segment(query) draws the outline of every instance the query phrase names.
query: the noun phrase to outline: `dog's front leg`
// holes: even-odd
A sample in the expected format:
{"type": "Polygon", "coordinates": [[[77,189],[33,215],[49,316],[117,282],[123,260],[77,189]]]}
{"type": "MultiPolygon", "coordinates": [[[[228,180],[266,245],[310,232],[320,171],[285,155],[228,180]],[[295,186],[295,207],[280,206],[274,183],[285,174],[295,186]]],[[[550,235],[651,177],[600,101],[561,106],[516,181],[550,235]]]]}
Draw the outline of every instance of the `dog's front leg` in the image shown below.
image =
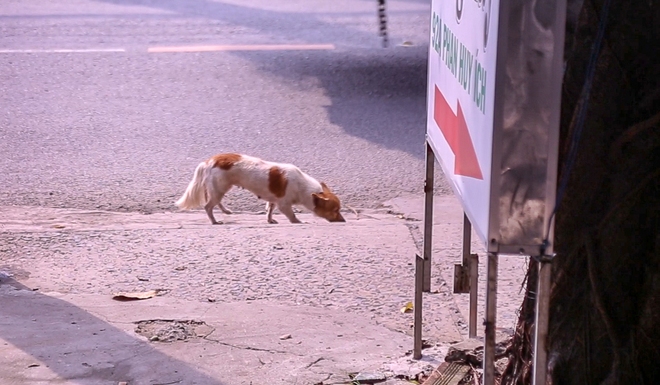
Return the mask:
{"type": "Polygon", "coordinates": [[[267,202],[266,206],[267,214],[267,219],[268,223],[273,224],[277,224],[277,221],[274,219],[272,217],[275,206],[276,205],[270,202],[267,202]]]}
{"type": "Polygon", "coordinates": [[[289,205],[278,205],[279,210],[288,218],[291,223],[302,223],[295,215],[293,208],[289,205]]]}

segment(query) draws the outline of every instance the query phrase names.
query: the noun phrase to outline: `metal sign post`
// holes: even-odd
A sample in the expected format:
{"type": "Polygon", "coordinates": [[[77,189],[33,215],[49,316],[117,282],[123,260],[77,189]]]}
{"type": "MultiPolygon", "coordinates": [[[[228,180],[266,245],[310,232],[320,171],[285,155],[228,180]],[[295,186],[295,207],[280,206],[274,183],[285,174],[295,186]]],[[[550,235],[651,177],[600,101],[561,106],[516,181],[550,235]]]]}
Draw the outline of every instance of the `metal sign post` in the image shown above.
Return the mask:
{"type": "Polygon", "coordinates": [[[498,255],[495,253],[488,253],[487,268],[486,299],[486,318],[484,323],[485,327],[484,353],[483,360],[483,368],[484,372],[483,385],[493,385],[495,382],[495,372],[494,368],[495,356],[496,305],[497,303],[497,286],[498,264],[498,255]]]}
{"type": "Polygon", "coordinates": [[[426,177],[424,185],[425,201],[424,217],[423,250],[422,256],[415,255],[415,277],[414,312],[414,338],[413,359],[420,359],[422,356],[422,342],[423,292],[430,292],[431,282],[431,266],[432,244],[433,216],[433,194],[435,157],[433,151],[428,142],[426,144],[426,177]]]}
{"type": "Polygon", "coordinates": [[[415,293],[413,310],[414,308],[414,336],[413,359],[421,359],[422,355],[422,320],[423,298],[424,267],[427,264],[423,257],[416,255],[415,258],[415,293]]]}
{"type": "Polygon", "coordinates": [[[454,293],[461,294],[469,293],[469,311],[468,334],[469,338],[475,338],[477,329],[478,279],[478,254],[471,254],[471,235],[472,227],[468,217],[464,212],[463,230],[462,263],[454,265],[454,293]]]}
{"type": "Polygon", "coordinates": [[[542,385],[546,384],[547,370],[547,341],[549,314],[549,304],[551,281],[552,264],[548,261],[541,260],[539,264],[539,274],[537,290],[535,316],[534,341],[534,364],[533,379],[532,383],[535,385],[542,385]]]}
{"type": "Polygon", "coordinates": [[[479,263],[478,254],[471,254],[471,225],[466,214],[464,214],[463,255],[463,265],[467,264],[469,279],[469,310],[468,333],[469,338],[475,338],[477,330],[477,317],[478,295],[478,265],[479,263]]]}
{"type": "Polygon", "coordinates": [[[424,186],[425,199],[423,246],[423,257],[424,261],[423,272],[423,292],[430,292],[431,288],[431,275],[432,253],[432,240],[433,218],[433,201],[434,179],[434,173],[435,157],[433,150],[428,142],[426,142],[426,176],[424,186]]]}

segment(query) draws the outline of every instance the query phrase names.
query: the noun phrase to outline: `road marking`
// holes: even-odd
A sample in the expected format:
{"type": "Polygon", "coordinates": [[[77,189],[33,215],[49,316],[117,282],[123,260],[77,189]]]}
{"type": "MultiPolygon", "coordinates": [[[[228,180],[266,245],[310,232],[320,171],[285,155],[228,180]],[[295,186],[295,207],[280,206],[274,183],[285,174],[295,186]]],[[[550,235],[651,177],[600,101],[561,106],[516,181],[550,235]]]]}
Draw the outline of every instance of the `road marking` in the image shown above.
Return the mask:
{"type": "Polygon", "coordinates": [[[334,50],[335,46],[332,44],[328,44],[306,45],[302,44],[300,45],[220,45],[198,46],[174,46],[152,47],[148,48],[148,52],[153,53],[193,52],[235,51],[273,51],[296,50],[334,50]]]}
{"type": "Polygon", "coordinates": [[[126,52],[126,50],[122,48],[113,48],[103,49],[98,49],[0,49],[0,54],[17,53],[94,53],[117,52],[126,52]]]}
{"type": "MultiPolygon", "coordinates": [[[[298,50],[335,50],[334,44],[311,44],[307,45],[303,44],[297,45],[285,44],[283,45],[219,45],[197,46],[173,46],[151,47],[146,50],[150,53],[174,53],[197,52],[234,51],[275,51],[298,50]]],[[[89,49],[0,49],[0,54],[31,53],[123,53],[127,50],[123,48],[91,48],[89,49]]]]}

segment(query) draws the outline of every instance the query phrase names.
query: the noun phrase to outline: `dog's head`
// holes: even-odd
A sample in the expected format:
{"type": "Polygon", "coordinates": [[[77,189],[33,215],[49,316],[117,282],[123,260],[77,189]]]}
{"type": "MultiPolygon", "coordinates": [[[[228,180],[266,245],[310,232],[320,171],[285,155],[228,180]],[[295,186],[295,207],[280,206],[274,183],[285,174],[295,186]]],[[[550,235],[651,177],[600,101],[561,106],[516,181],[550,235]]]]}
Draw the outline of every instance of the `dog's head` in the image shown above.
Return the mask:
{"type": "Polygon", "coordinates": [[[341,207],[339,198],[328,188],[326,184],[322,182],[321,184],[322,188],[322,192],[312,194],[314,207],[314,214],[327,220],[330,222],[346,222],[340,211],[341,207]]]}

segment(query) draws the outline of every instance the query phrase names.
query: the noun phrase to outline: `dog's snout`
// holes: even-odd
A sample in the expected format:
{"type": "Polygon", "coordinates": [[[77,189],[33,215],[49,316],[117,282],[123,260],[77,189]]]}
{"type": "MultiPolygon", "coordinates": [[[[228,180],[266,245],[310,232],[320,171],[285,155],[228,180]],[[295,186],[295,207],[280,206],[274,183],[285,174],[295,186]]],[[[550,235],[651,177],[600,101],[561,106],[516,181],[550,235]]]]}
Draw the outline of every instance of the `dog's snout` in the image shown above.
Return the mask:
{"type": "Polygon", "coordinates": [[[339,215],[335,218],[334,222],[346,222],[345,218],[340,214],[337,214],[339,215]]]}

